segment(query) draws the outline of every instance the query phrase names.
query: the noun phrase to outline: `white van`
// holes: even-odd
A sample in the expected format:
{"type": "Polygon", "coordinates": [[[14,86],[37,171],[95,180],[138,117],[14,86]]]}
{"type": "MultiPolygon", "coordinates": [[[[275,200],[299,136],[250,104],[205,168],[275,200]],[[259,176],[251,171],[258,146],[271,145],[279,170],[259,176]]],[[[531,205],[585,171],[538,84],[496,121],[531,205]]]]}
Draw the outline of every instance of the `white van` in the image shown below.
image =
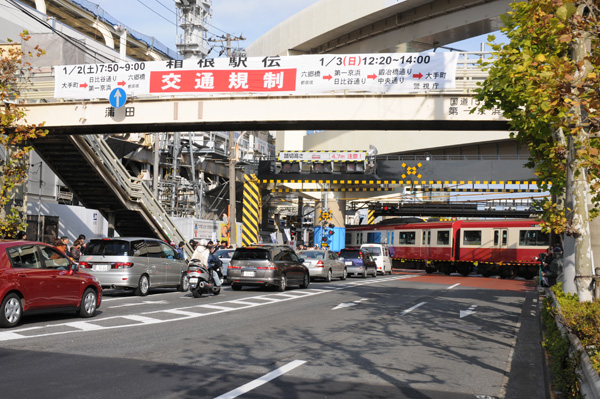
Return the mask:
{"type": "Polygon", "coordinates": [[[377,272],[383,274],[392,274],[392,262],[389,249],[386,244],[362,244],[360,248],[365,251],[367,251],[371,254],[375,261],[377,265],[377,272]]]}

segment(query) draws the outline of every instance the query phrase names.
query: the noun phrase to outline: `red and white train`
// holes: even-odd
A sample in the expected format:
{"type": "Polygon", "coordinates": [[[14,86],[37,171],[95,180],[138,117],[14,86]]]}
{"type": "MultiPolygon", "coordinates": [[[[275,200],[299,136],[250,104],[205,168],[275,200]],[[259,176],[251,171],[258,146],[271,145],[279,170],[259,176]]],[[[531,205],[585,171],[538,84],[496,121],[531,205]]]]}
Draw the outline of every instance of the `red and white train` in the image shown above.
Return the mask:
{"type": "Polygon", "coordinates": [[[447,274],[458,272],[466,276],[471,272],[476,271],[487,277],[494,275],[505,277],[520,276],[531,279],[539,273],[537,256],[550,246],[550,235],[542,232],[538,221],[525,219],[513,220],[463,220],[436,222],[408,223],[399,222],[387,224],[351,226],[346,226],[346,246],[359,246],[365,243],[374,243],[387,244],[395,267],[418,268],[430,273],[437,271],[447,274]]]}

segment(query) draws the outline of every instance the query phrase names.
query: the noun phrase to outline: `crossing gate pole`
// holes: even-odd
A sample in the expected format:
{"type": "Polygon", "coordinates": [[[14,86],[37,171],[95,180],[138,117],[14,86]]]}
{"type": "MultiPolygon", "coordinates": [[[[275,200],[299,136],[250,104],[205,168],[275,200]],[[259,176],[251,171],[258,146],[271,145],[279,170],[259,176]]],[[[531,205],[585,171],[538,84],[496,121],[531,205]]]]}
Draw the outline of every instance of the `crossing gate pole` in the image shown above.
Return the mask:
{"type": "Polygon", "coordinates": [[[255,174],[246,174],[244,177],[243,206],[242,227],[242,246],[247,246],[253,243],[258,243],[259,221],[259,217],[261,214],[261,199],[259,181],[255,174]]]}

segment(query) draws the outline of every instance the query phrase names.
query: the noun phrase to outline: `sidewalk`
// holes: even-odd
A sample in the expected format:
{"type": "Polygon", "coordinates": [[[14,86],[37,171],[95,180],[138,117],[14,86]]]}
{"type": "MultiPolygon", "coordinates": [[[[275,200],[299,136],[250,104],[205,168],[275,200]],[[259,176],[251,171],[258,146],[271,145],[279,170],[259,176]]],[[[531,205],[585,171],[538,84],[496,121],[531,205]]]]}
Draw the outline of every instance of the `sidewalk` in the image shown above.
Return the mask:
{"type": "Polygon", "coordinates": [[[537,289],[526,292],[518,329],[511,365],[508,373],[503,395],[505,399],[550,399],[549,382],[550,376],[542,343],[542,329],[541,314],[542,298],[537,289]]]}

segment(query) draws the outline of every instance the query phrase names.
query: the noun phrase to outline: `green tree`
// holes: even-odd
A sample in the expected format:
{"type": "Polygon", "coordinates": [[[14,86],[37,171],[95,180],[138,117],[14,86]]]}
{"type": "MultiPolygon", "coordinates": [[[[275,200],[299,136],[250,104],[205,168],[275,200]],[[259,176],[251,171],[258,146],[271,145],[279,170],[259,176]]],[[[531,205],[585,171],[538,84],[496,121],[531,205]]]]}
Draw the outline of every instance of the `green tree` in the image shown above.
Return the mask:
{"type": "MultiPolygon", "coordinates": [[[[29,159],[28,155],[32,148],[28,141],[48,134],[46,130],[40,129],[41,125],[27,123],[23,109],[18,107],[20,100],[19,81],[24,71],[31,69],[31,65],[26,59],[33,57],[39,57],[46,53],[42,49],[36,46],[32,52],[24,53],[19,45],[14,43],[9,39],[9,44],[0,47],[0,102],[0,143],[6,150],[6,157],[0,160],[0,237],[13,237],[18,230],[24,230],[26,226],[25,216],[14,203],[14,198],[18,187],[26,183],[28,177],[29,159]]],[[[31,38],[26,31],[20,34],[22,41],[27,41],[31,38]]]]}
{"type": "Polygon", "coordinates": [[[600,202],[600,165],[598,132],[600,124],[600,33],[598,0],[532,0],[512,4],[512,10],[503,19],[505,25],[501,30],[509,40],[509,44],[494,44],[495,36],[488,37],[495,55],[494,61],[481,63],[490,75],[478,90],[476,97],[480,102],[479,111],[500,108],[508,119],[518,141],[527,145],[530,151],[528,166],[534,169],[540,180],[552,183],[545,187],[553,194],[552,199],[542,201],[543,212],[542,223],[546,230],[563,235],[565,241],[572,240],[577,276],[575,280],[580,301],[592,300],[590,287],[592,268],[589,220],[598,215],[600,202]]]}

